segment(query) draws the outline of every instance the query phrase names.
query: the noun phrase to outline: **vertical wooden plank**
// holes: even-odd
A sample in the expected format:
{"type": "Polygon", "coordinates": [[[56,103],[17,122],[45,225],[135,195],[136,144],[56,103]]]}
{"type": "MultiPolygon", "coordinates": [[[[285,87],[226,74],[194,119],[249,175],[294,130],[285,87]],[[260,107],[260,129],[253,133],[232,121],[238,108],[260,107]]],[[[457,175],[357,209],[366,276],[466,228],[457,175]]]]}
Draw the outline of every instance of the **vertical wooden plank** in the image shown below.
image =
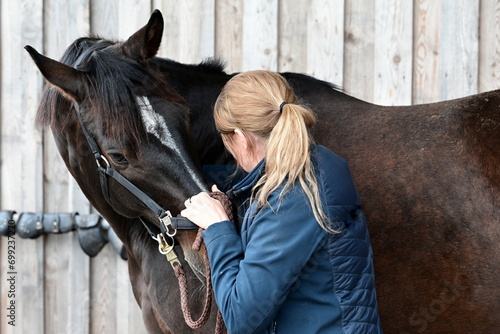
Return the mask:
{"type": "Polygon", "coordinates": [[[118,1],[108,1],[90,0],[90,32],[95,35],[100,36],[109,39],[118,39],[118,1]]]}
{"type": "MultiPolygon", "coordinates": [[[[278,71],[283,72],[295,72],[306,73],[308,69],[308,47],[308,38],[312,33],[307,29],[304,28],[308,26],[308,20],[312,15],[309,14],[312,6],[303,1],[298,2],[284,1],[279,1],[278,34],[279,51],[278,60],[278,71]]],[[[323,24],[317,20],[314,21],[318,25],[323,24]]],[[[313,53],[318,50],[312,50],[313,53]]]]}
{"type": "MultiPolygon", "coordinates": [[[[310,4],[310,10],[306,29],[308,37],[306,45],[307,55],[307,73],[319,79],[328,81],[342,87],[344,78],[343,74],[344,66],[344,12],[345,0],[328,1],[322,0],[313,0],[310,4]]],[[[301,44],[297,43],[294,48],[301,48],[301,44]]]]}
{"type": "Polygon", "coordinates": [[[479,58],[479,91],[482,92],[500,88],[500,0],[482,0],[480,6],[480,35],[479,58]]]}
{"type": "Polygon", "coordinates": [[[153,6],[161,10],[165,20],[165,26],[160,55],[178,61],[186,63],[199,63],[202,58],[214,57],[215,47],[214,37],[215,31],[215,0],[209,0],[164,1],[153,0],[153,6]]]}
{"type": "Polygon", "coordinates": [[[152,11],[150,3],[139,0],[124,0],[106,1],[90,0],[91,6],[91,32],[108,39],[124,40],[137,30],[146,24],[152,11]]]}
{"type": "MultiPolygon", "coordinates": [[[[47,236],[45,240],[45,304],[46,332],[51,333],[88,333],[89,327],[89,314],[90,282],[89,277],[90,261],[88,257],[81,249],[75,233],[47,236]]],[[[59,59],[67,47],[76,39],[89,34],[89,0],[76,0],[68,1],[46,0],[44,4],[45,24],[44,28],[45,36],[45,54],[54,59],[59,59]]],[[[45,212],[77,212],[85,214],[90,212],[90,205],[83,195],[68,171],[59,154],[50,130],[46,128],[44,143],[44,206],[45,212]]]]}
{"type": "Polygon", "coordinates": [[[132,288],[128,272],[128,266],[126,261],[121,260],[116,262],[116,282],[117,290],[116,300],[117,304],[115,306],[115,317],[117,320],[116,328],[118,333],[143,334],[147,334],[146,328],[144,326],[144,321],[140,310],[133,294],[132,288]],[[122,316],[125,314],[129,315],[126,317],[122,316]]]}
{"type": "MultiPolygon", "coordinates": [[[[131,292],[127,265],[110,245],[107,245],[98,256],[92,259],[90,268],[91,280],[90,305],[90,333],[121,333],[125,334],[146,333],[140,309],[131,292]]],[[[100,36],[122,40],[126,39],[133,33],[146,24],[152,11],[151,3],[134,0],[119,0],[114,2],[94,0],[90,0],[91,14],[91,32],[100,36]]]]}
{"type": "MultiPolygon", "coordinates": [[[[1,164],[1,197],[0,208],[5,209],[9,208],[19,211],[41,211],[43,207],[42,154],[42,137],[40,132],[34,128],[33,122],[42,86],[42,79],[28,54],[22,49],[27,43],[41,51],[43,40],[43,2],[39,0],[26,0],[22,1],[1,1],[1,58],[0,62],[2,66],[0,95],[1,93],[0,111],[2,140],[0,144],[1,164]]],[[[23,240],[16,236],[15,243],[16,257],[15,268],[9,268],[9,272],[15,272],[15,296],[9,298],[5,292],[6,272],[2,272],[0,276],[2,288],[0,292],[2,299],[0,330],[3,334],[16,333],[44,333],[43,272],[43,239],[31,240],[23,240]],[[15,302],[15,327],[8,325],[6,321],[6,303],[15,302]]]]}
{"type": "Polygon", "coordinates": [[[91,293],[90,318],[90,333],[95,334],[108,333],[143,334],[147,333],[141,311],[133,295],[128,272],[127,262],[121,259],[109,243],[103,249],[97,257],[93,259],[91,269],[91,282],[92,286],[91,293]]]}
{"type": "MultiPolygon", "coordinates": [[[[69,289],[74,295],[68,297],[69,312],[68,317],[67,333],[80,333],[85,334],[90,333],[90,309],[91,299],[90,293],[91,289],[90,268],[90,259],[82,250],[79,243],[77,233],[72,233],[70,242],[72,246],[69,250],[69,265],[67,270],[72,276],[69,282],[69,289]]],[[[80,214],[91,213],[92,207],[73,178],[70,178],[68,186],[69,206],[73,212],[79,212],[80,214]]]]}
{"type": "Polygon", "coordinates": [[[278,24],[278,0],[255,0],[253,1],[245,1],[244,6],[243,31],[242,44],[243,49],[242,66],[243,71],[264,69],[276,71],[278,58],[278,24]]]}
{"type": "MultiPolygon", "coordinates": [[[[115,310],[117,306],[116,289],[115,291],[117,273],[115,269],[119,260],[117,255],[109,244],[102,249],[98,256],[91,260],[91,287],[90,328],[90,334],[111,333],[118,333],[117,328],[117,320],[115,316],[115,310]]],[[[128,314],[121,314],[124,319],[129,316],[128,314]]]]}
{"type": "Polygon", "coordinates": [[[443,1],[441,29],[442,31],[441,48],[441,59],[440,78],[442,83],[440,86],[440,100],[447,100],[477,93],[478,87],[478,63],[479,1],[458,0],[456,1],[443,1]]]}
{"type": "Polygon", "coordinates": [[[346,0],[345,5],[345,42],[344,65],[344,90],[349,94],[361,99],[368,101],[373,102],[374,98],[374,80],[373,76],[374,70],[374,60],[375,4],[373,1],[368,2],[355,0],[346,0]]]}
{"type": "Polygon", "coordinates": [[[215,48],[215,56],[225,62],[226,66],[226,71],[229,73],[238,72],[242,70],[242,44],[243,24],[242,26],[244,10],[243,0],[216,0],[215,17],[215,34],[214,38],[215,48]]]}
{"type": "MultiPolygon", "coordinates": [[[[180,54],[178,47],[181,43],[181,27],[179,14],[180,8],[180,2],[176,1],[171,1],[153,0],[153,7],[160,10],[162,13],[164,20],[165,27],[159,52],[159,56],[179,61],[180,54]]],[[[191,43],[190,39],[185,42],[191,43]]]]}
{"type": "Polygon", "coordinates": [[[439,1],[421,0],[416,3],[415,15],[416,35],[414,47],[415,51],[414,82],[414,103],[420,103],[435,102],[441,100],[451,99],[476,93],[478,88],[478,60],[479,2],[462,0],[456,1],[439,1]]]}
{"type": "Polygon", "coordinates": [[[137,0],[117,0],[118,5],[117,20],[118,21],[117,32],[118,39],[122,40],[126,39],[130,36],[136,31],[142,27],[147,23],[152,12],[151,1],[137,0]]]}
{"type": "Polygon", "coordinates": [[[441,14],[441,0],[419,0],[415,2],[414,15],[414,59],[413,82],[413,102],[416,104],[424,103],[438,100],[439,96],[439,83],[438,70],[440,66],[440,56],[439,58],[441,39],[441,35],[439,25],[441,14]]]}
{"type": "Polygon", "coordinates": [[[413,5],[410,1],[388,0],[376,0],[375,13],[375,42],[374,65],[374,103],[385,105],[410,105],[412,102],[412,38],[413,26],[412,22],[413,14],[413,5]]]}
{"type": "Polygon", "coordinates": [[[315,77],[335,84],[339,86],[343,86],[344,38],[344,0],[327,1],[323,0],[313,0],[309,2],[304,1],[298,2],[281,1],[279,14],[279,71],[290,71],[306,73],[315,77]]]}

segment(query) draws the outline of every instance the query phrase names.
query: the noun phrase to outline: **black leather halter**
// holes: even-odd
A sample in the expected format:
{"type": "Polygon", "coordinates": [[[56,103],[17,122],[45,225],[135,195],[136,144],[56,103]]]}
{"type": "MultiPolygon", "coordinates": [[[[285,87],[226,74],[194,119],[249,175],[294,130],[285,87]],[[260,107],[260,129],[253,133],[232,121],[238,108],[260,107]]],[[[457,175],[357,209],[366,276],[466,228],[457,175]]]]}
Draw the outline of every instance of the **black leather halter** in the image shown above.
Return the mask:
{"type": "Polygon", "coordinates": [[[172,217],[170,211],[163,208],[151,198],[122,175],[113,167],[101,152],[99,147],[84,125],[79,109],[78,103],[74,103],[75,112],[82,130],[86,138],[88,144],[94,156],[100,177],[101,190],[107,202],[111,205],[111,200],[108,187],[108,176],[111,177],[133,194],[157,216],[159,220],[159,226],[142,217],[139,218],[152,238],[160,242],[158,239],[162,237],[165,239],[167,236],[171,239],[173,245],[173,238],[178,230],[197,231],[198,227],[186,218],[182,217],[172,217]]]}
{"type": "MultiPolygon", "coordinates": [[[[100,177],[101,190],[107,202],[112,205],[108,187],[108,177],[111,177],[133,194],[157,216],[159,220],[159,225],[151,222],[143,217],[139,218],[150,235],[159,244],[159,252],[164,255],[173,267],[181,266],[174,248],[175,241],[174,237],[178,230],[198,231],[198,227],[187,219],[183,217],[172,217],[170,211],[164,209],[151,198],[119,173],[102,154],[99,147],[84,125],[80,112],[78,103],[74,102],[73,105],[77,117],[88,144],[94,156],[100,177]]],[[[106,43],[97,43],[91,47],[85,40],[80,43],[87,48],[80,55],[73,66],[77,70],[93,52],[106,48],[110,44],[106,43]]]]}

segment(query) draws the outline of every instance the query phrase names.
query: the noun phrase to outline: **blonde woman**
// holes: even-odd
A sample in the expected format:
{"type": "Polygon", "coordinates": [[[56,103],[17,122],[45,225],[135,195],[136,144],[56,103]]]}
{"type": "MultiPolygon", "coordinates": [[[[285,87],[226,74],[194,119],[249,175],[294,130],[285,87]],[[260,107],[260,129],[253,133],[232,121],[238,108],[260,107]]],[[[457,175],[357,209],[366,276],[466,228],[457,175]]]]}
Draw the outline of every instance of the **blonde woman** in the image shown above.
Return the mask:
{"type": "Polygon", "coordinates": [[[324,147],[313,143],[309,131],[316,121],[312,111],[300,104],[286,80],[277,73],[266,71],[253,71],[236,75],[226,85],[217,100],[214,111],[216,125],[228,150],[232,153],[238,164],[247,174],[242,180],[233,185],[227,193],[237,208],[239,218],[236,224],[230,222],[220,203],[203,192],[187,200],[181,214],[204,229],[203,236],[210,260],[215,298],[230,333],[308,333],[381,333],[376,297],[371,247],[366,223],[360,208],[360,200],[345,160],[324,147]]]}

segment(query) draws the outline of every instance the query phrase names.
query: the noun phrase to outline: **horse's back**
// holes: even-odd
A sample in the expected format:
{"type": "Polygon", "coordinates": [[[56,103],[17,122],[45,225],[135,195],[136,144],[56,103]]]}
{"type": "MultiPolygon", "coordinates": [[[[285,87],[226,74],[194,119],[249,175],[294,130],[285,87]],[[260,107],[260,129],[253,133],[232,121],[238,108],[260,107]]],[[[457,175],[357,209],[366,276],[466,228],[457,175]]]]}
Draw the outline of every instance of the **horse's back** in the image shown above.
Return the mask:
{"type": "Polygon", "coordinates": [[[318,143],[323,144],[347,159],[360,193],[369,224],[374,250],[379,302],[387,334],[401,330],[438,333],[489,332],[500,327],[500,317],[496,311],[500,308],[500,285],[496,277],[500,269],[500,168],[500,134],[500,91],[494,91],[454,100],[413,106],[387,107],[371,104],[348,96],[319,82],[317,86],[299,90],[298,94],[314,108],[319,116],[314,135],[318,143]],[[405,310],[400,315],[394,310],[405,310]]]}

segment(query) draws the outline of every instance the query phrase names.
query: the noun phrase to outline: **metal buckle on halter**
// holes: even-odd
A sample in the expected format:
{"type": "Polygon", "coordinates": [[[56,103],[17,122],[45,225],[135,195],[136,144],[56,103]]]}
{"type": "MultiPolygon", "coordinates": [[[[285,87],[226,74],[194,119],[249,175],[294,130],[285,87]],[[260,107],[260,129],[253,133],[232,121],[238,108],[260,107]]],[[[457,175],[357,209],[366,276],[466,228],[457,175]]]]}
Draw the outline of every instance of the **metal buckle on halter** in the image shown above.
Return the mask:
{"type": "Polygon", "coordinates": [[[177,266],[181,266],[181,264],[176,253],[174,249],[175,243],[173,237],[168,236],[171,238],[172,242],[173,243],[169,244],[163,233],[160,233],[155,237],[152,238],[158,242],[158,248],[160,253],[166,256],[167,259],[173,268],[177,266]]]}
{"type": "Polygon", "coordinates": [[[161,233],[159,233],[154,239],[158,242],[159,246],[158,248],[160,253],[164,255],[166,255],[172,251],[173,251],[175,243],[174,244],[174,239],[171,239],[172,241],[171,245],[166,239],[165,236],[161,233]]]}
{"type": "Polygon", "coordinates": [[[172,238],[176,235],[177,231],[177,229],[175,229],[172,227],[171,220],[172,216],[170,212],[167,209],[165,217],[159,218],[160,222],[160,224],[162,224],[165,229],[167,236],[171,237],[172,238]]]}
{"type": "Polygon", "coordinates": [[[171,231],[172,228],[170,218],[172,217],[171,213],[167,210],[164,217],[160,218],[160,224],[162,224],[164,228],[165,232],[160,233],[155,237],[152,238],[157,241],[159,245],[159,252],[166,256],[173,269],[177,266],[181,266],[181,264],[176,253],[174,249],[175,241],[174,237],[177,232],[176,228],[171,231]],[[166,237],[170,238],[171,242],[170,244],[167,240],[166,237]]]}

